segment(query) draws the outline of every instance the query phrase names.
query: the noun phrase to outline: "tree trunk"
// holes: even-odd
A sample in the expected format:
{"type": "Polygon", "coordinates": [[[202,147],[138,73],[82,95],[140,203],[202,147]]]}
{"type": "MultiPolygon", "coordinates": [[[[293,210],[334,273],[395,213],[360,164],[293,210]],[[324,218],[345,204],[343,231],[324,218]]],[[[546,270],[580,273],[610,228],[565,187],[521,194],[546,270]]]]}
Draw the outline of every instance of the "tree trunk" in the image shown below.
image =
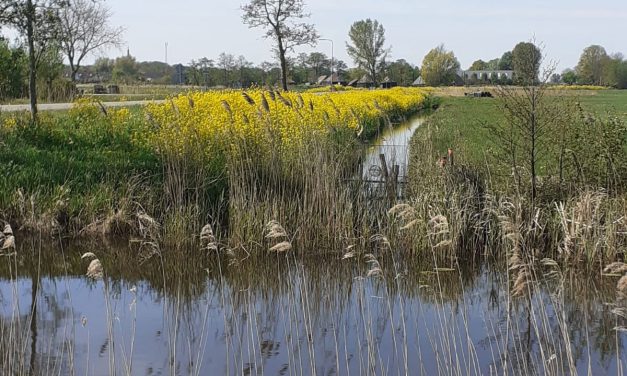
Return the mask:
{"type": "Polygon", "coordinates": [[[35,11],[32,0],[27,0],[27,35],[29,62],[29,86],[30,108],[33,122],[37,122],[37,103],[36,72],[36,61],[34,41],[34,35],[35,11]]]}
{"type": "Polygon", "coordinates": [[[286,50],[283,46],[282,38],[278,29],[276,30],[279,56],[281,68],[281,79],[282,87],[284,91],[288,91],[287,80],[287,64],[285,54],[286,54],[286,50]]]}
{"type": "Polygon", "coordinates": [[[283,90],[286,91],[288,90],[287,81],[287,64],[285,56],[285,51],[282,50],[282,47],[279,47],[280,53],[281,74],[281,82],[283,90]]]}
{"type": "Polygon", "coordinates": [[[70,59],[71,77],[71,79],[72,83],[76,83],[76,78],[79,68],[79,66],[75,65],[72,60],[73,59],[70,59]]]}

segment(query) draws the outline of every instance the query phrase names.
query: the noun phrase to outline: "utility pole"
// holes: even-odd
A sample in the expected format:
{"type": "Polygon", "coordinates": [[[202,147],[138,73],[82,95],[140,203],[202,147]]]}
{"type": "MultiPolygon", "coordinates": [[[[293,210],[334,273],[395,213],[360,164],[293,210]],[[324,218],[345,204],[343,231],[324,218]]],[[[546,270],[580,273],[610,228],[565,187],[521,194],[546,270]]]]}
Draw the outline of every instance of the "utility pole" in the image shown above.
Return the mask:
{"type": "Polygon", "coordinates": [[[168,61],[168,42],[165,42],[165,62],[167,65],[168,61]]]}
{"type": "MultiPolygon", "coordinates": [[[[333,86],[334,66],[334,44],[333,40],[325,38],[321,38],[318,40],[329,41],[331,44],[331,86],[333,86]]],[[[339,76],[338,78],[338,83],[339,81],[339,76]]]]}

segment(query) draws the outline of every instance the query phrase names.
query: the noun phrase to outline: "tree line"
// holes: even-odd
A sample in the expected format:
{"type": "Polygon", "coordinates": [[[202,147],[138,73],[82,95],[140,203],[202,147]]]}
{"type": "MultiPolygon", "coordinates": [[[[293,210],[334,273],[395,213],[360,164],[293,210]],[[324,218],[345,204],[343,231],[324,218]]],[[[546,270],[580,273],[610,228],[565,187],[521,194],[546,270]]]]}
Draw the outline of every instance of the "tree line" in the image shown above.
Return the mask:
{"type": "MultiPolygon", "coordinates": [[[[318,51],[293,57],[296,47],[307,45],[315,46],[321,38],[314,25],[307,22],[308,15],[303,0],[251,0],[241,7],[243,22],[252,28],[263,30],[263,36],[272,41],[276,62],[264,62],[255,66],[244,57],[223,53],[214,59],[203,57],[185,65],[172,66],[159,62],[139,62],[129,53],[116,59],[100,58],[92,66],[84,66],[85,58],[112,46],[121,46],[123,29],[109,26],[111,13],[101,0],[0,0],[0,26],[9,26],[20,34],[19,44],[13,45],[4,39],[0,39],[0,99],[29,96],[31,104],[31,112],[36,116],[38,98],[54,99],[54,95],[62,95],[72,91],[76,81],[109,81],[127,83],[146,81],[161,83],[182,83],[203,86],[246,87],[254,85],[279,85],[287,91],[289,83],[304,84],[316,84],[319,77],[334,73],[344,82],[365,77],[367,82],[374,87],[386,79],[401,85],[410,85],[420,76],[424,84],[432,86],[474,83],[514,84],[537,76],[542,51],[533,43],[523,41],[493,60],[476,60],[468,69],[472,71],[514,71],[513,80],[499,75],[470,77],[470,81],[459,82],[460,63],[453,52],[440,45],[432,49],[418,67],[403,59],[388,61],[392,49],[386,43],[384,26],[376,20],[366,19],[351,24],[345,49],[356,67],[349,69],[346,63],[318,51]]],[[[584,50],[577,67],[552,76],[554,82],[600,85],[627,88],[627,62],[621,54],[609,55],[602,46],[593,45],[584,50]]]]}

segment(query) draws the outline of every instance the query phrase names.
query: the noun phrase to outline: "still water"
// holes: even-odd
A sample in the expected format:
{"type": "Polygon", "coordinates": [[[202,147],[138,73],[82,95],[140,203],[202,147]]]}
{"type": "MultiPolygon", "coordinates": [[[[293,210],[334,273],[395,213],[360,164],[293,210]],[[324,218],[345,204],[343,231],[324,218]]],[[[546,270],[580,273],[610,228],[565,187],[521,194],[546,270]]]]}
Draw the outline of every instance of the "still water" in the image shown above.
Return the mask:
{"type": "Polygon", "coordinates": [[[25,241],[15,257],[2,259],[0,289],[2,326],[3,374],[47,374],[108,375],[112,366],[118,374],[149,375],[212,375],[235,374],[281,375],[440,374],[564,374],[573,371],[583,374],[614,374],[627,365],[624,333],[614,328],[626,324],[612,312],[617,302],[615,281],[563,272],[559,279],[537,279],[532,296],[512,299],[508,293],[507,273],[504,265],[466,261],[454,262],[451,269],[436,269],[432,260],[403,256],[402,250],[376,254],[384,274],[367,277],[368,268],[359,257],[342,260],[340,256],[314,259],[279,255],[250,258],[236,266],[214,255],[192,250],[138,263],[135,248],[129,246],[82,243],[44,246],[38,241],[25,241]],[[107,278],[94,282],[84,276],[87,262],[79,260],[82,252],[95,251],[103,262],[107,278]]]}

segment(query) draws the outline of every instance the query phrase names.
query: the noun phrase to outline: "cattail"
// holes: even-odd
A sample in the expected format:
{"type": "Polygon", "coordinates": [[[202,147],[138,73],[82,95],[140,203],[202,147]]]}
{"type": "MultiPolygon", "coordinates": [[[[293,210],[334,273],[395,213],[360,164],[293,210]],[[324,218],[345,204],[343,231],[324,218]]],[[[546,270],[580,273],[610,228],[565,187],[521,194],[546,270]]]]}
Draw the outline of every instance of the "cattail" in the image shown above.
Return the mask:
{"type": "Polygon", "coordinates": [[[367,277],[375,277],[380,276],[382,275],[382,271],[380,267],[376,266],[375,266],[369,270],[367,274],[367,277]]]}
{"type": "Polygon", "coordinates": [[[617,290],[622,293],[627,294],[627,275],[624,275],[624,276],[620,278],[617,284],[617,290]]]}
{"type": "Polygon", "coordinates": [[[278,253],[290,251],[292,248],[292,246],[290,242],[289,241],[285,241],[280,243],[279,243],[269,249],[269,251],[276,252],[278,253]]]}
{"type": "Polygon", "coordinates": [[[195,104],[192,98],[190,97],[188,97],[188,101],[190,108],[192,108],[193,109],[195,105],[195,104]]]}
{"type": "Polygon", "coordinates": [[[282,96],[280,93],[280,92],[277,91],[277,96],[282,103],[286,106],[291,108],[292,106],[292,102],[282,96]]]}
{"type": "Polygon", "coordinates": [[[172,98],[169,98],[170,103],[173,110],[176,114],[176,115],[180,115],[180,112],[178,108],[174,102],[172,98]]]}
{"type": "Polygon", "coordinates": [[[274,239],[275,238],[283,237],[287,237],[287,233],[281,224],[274,220],[269,222],[266,226],[268,232],[266,236],[266,238],[274,239]]]}
{"type": "Polygon", "coordinates": [[[232,115],[232,111],[229,103],[225,100],[221,100],[221,104],[225,111],[230,115],[232,115]]]}
{"type": "Polygon", "coordinates": [[[269,90],[268,93],[269,96],[272,101],[276,101],[276,97],[274,92],[273,90],[269,90]]]}
{"type": "Polygon", "coordinates": [[[210,224],[206,224],[201,230],[200,237],[201,240],[210,240],[212,237],[213,239],[213,232],[212,228],[210,224]]]}
{"type": "Polygon", "coordinates": [[[262,92],[261,97],[261,101],[262,107],[266,112],[270,112],[270,110],[268,102],[264,94],[262,92]]]}
{"type": "Polygon", "coordinates": [[[406,224],[399,229],[402,230],[407,230],[412,228],[419,222],[417,221],[419,220],[415,219],[406,224]]]}
{"type": "Polygon", "coordinates": [[[256,104],[254,100],[245,92],[242,92],[242,95],[243,97],[249,105],[254,106],[256,104]]]}
{"type": "Polygon", "coordinates": [[[212,250],[217,251],[218,247],[212,228],[210,224],[206,224],[201,230],[200,237],[201,242],[202,242],[204,247],[208,250],[212,250]]]}
{"type": "Polygon", "coordinates": [[[312,100],[310,98],[309,103],[309,108],[312,113],[314,110],[314,104],[312,100]]]}
{"type": "Polygon", "coordinates": [[[610,274],[619,274],[627,272],[627,264],[620,262],[615,262],[608,265],[603,269],[603,273],[610,274]]]}
{"type": "Polygon", "coordinates": [[[93,259],[90,263],[87,269],[86,276],[92,279],[97,280],[102,279],[103,277],[103,268],[100,261],[97,259],[93,259]]]}
{"type": "Polygon", "coordinates": [[[103,268],[101,263],[94,253],[88,252],[81,256],[81,259],[89,258],[93,258],[89,265],[87,269],[86,276],[91,279],[98,280],[103,278],[103,268]]]}
{"type": "Polygon", "coordinates": [[[4,240],[3,244],[2,245],[1,250],[6,250],[11,248],[15,249],[15,239],[13,235],[8,235],[4,240]]]}

